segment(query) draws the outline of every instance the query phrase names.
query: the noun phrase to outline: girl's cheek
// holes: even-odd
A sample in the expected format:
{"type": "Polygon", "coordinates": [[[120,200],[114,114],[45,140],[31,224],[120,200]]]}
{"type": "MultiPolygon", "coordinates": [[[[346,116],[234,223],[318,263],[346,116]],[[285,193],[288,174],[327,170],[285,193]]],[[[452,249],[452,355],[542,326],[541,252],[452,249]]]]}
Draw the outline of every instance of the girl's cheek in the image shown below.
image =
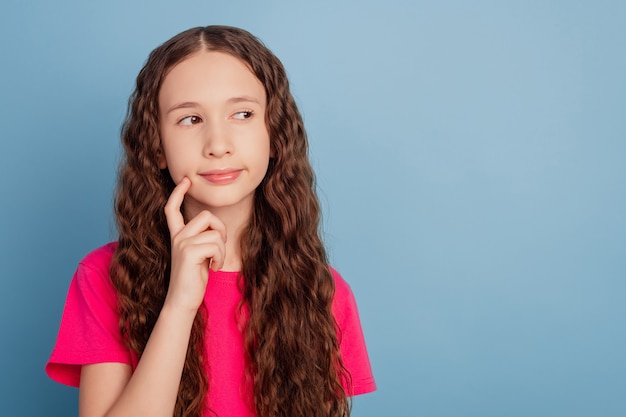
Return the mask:
{"type": "Polygon", "coordinates": [[[176,170],[175,167],[169,166],[169,173],[171,178],[173,182],[177,185],[182,181],[184,177],[188,175],[176,170]]]}

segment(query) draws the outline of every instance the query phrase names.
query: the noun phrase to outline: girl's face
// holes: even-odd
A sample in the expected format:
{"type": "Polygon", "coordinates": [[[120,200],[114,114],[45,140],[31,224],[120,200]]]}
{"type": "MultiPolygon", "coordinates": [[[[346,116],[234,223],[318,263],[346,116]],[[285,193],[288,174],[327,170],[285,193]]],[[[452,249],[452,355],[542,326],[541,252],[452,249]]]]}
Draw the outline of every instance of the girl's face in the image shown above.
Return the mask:
{"type": "Polygon", "coordinates": [[[202,51],[189,57],[173,67],[164,79],[159,95],[159,112],[161,141],[164,157],[160,164],[161,169],[168,168],[174,182],[178,183],[185,177],[189,178],[192,184],[185,198],[185,211],[190,218],[203,209],[214,211],[232,208],[246,214],[251,213],[254,192],[266,174],[270,155],[270,139],[265,123],[266,97],[263,85],[242,61],[226,53],[202,51]]]}

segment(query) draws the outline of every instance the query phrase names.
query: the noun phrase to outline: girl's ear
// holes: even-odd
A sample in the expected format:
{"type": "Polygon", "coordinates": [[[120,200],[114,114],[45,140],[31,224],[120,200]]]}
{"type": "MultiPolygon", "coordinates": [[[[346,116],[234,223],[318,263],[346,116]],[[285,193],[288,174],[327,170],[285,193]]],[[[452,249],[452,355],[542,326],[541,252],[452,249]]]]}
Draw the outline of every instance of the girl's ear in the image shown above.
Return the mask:
{"type": "Polygon", "coordinates": [[[163,149],[159,149],[158,154],[157,156],[159,169],[161,169],[162,170],[167,168],[167,162],[164,154],[163,149]]]}

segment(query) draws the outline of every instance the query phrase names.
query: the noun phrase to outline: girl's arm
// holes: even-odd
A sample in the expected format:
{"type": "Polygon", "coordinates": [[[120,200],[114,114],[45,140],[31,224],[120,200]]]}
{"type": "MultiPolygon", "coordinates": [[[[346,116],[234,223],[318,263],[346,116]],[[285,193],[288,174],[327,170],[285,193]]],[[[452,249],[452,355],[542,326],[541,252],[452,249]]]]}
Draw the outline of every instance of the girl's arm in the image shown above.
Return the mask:
{"type": "Polygon", "coordinates": [[[79,417],[143,416],[172,416],[184,363],[190,333],[195,314],[183,312],[164,306],[136,369],[132,376],[130,365],[115,363],[105,363],[82,366],[79,394],[79,417]]]}
{"type": "Polygon", "coordinates": [[[221,269],[224,264],[226,232],[223,223],[209,212],[202,212],[185,225],[180,209],[185,194],[191,185],[189,179],[183,179],[172,193],[165,207],[165,211],[172,240],[172,265],[169,288],[163,307],[136,369],[132,373],[129,365],[116,363],[104,363],[82,366],[79,395],[79,417],[106,417],[144,415],[152,417],[172,417],[175,405],[193,322],[197,311],[203,300],[207,282],[209,263],[215,269],[221,269]]]}

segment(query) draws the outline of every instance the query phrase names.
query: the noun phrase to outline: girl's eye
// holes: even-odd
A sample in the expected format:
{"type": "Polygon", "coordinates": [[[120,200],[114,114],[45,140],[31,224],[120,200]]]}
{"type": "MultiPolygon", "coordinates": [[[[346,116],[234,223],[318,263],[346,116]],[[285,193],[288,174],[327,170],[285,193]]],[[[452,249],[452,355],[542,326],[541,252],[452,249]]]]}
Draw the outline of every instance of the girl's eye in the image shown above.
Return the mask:
{"type": "Polygon", "coordinates": [[[253,116],[253,112],[251,111],[242,111],[236,113],[232,116],[233,118],[239,120],[243,120],[251,118],[253,116]]]}
{"type": "Polygon", "coordinates": [[[197,124],[201,122],[201,118],[197,116],[187,116],[179,121],[178,123],[181,125],[193,125],[197,124]]]}

